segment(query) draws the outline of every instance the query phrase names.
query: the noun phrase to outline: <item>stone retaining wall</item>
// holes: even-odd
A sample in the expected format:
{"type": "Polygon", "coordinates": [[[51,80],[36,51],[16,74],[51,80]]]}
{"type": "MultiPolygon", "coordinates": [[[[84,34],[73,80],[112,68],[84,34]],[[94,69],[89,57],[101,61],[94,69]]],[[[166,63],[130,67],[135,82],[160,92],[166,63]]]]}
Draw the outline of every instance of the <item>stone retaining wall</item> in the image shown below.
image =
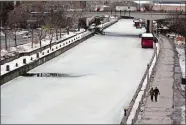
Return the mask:
{"type": "Polygon", "coordinates": [[[37,60],[35,60],[35,61],[21,67],[11,71],[5,74],[0,77],[0,83],[1,85],[19,76],[24,74],[30,70],[50,60],[61,54],[77,45],[87,39],[93,36],[94,34],[93,33],[89,34],[88,36],[86,36],[83,38],[65,47],[55,51],[45,56],[40,58],[37,60]]]}
{"type": "MultiPolygon", "coordinates": [[[[31,51],[29,52],[25,52],[19,53],[14,56],[7,58],[3,60],[0,60],[0,65],[2,65],[6,63],[10,62],[21,57],[22,56],[29,56],[42,51],[50,47],[50,45],[50,44],[47,45],[42,47],[31,51]]],[[[66,40],[71,38],[77,35],[85,32],[86,31],[79,33],[78,33],[74,35],[64,39],[58,42],[55,42],[51,44],[51,46],[52,46],[65,41],[66,40]]]]}
{"type": "MultiPolygon", "coordinates": [[[[45,56],[40,58],[37,60],[35,60],[35,61],[21,67],[11,71],[5,74],[0,76],[0,85],[1,85],[15,78],[24,74],[30,70],[50,60],[61,54],[70,49],[74,47],[80,43],[91,37],[95,34],[93,31],[92,33],[87,36],[86,36],[81,39],[76,41],[77,42],[72,43],[65,47],[55,51],[45,56]]],[[[105,29],[110,26],[116,23],[119,20],[115,20],[117,21],[114,21],[102,28],[105,29]]],[[[38,51],[40,52],[41,50],[35,50],[35,52],[28,53],[27,55],[31,55],[37,53],[38,51]]],[[[63,40],[57,43],[58,44],[66,40],[66,39],[64,40],[63,40]]],[[[73,35],[72,37],[69,38],[71,38],[74,37],[73,35]]],[[[50,47],[49,44],[48,47],[50,47]]],[[[43,51],[43,48],[41,48],[42,49],[43,51]]],[[[69,39],[68,37],[67,40],[68,39],[69,39]]]]}

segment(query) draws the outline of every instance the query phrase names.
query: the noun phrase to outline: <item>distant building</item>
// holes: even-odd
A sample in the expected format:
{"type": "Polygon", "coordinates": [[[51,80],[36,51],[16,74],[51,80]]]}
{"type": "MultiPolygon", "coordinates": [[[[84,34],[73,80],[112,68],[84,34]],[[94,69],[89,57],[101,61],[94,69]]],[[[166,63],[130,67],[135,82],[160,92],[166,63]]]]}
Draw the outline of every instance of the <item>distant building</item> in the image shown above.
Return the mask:
{"type": "Polygon", "coordinates": [[[158,10],[169,11],[181,11],[185,12],[185,7],[182,3],[182,5],[173,4],[175,5],[165,4],[156,4],[153,6],[153,10],[158,11],[158,10]]]}
{"type": "Polygon", "coordinates": [[[120,11],[120,10],[123,11],[123,10],[130,11],[137,11],[138,5],[137,3],[130,1],[119,1],[121,2],[116,2],[114,5],[115,10],[120,11]]]}
{"type": "Polygon", "coordinates": [[[168,4],[180,4],[181,2],[181,0],[173,1],[165,1],[157,0],[153,0],[153,3],[157,4],[155,3],[168,4]]]}
{"type": "Polygon", "coordinates": [[[185,5],[183,1],[182,0],[172,1],[167,1],[153,0],[154,5],[153,9],[156,10],[172,11],[185,11],[185,5]]]}

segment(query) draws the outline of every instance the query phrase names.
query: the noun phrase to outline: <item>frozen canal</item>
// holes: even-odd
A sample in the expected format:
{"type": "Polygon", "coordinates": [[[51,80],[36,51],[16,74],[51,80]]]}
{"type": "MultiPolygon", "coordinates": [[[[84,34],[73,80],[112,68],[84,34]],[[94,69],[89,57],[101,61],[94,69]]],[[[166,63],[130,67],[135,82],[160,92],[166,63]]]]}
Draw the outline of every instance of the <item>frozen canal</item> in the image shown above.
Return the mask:
{"type": "Polygon", "coordinates": [[[123,108],[127,108],[131,100],[146,69],[147,63],[149,63],[153,53],[153,49],[142,49],[140,45],[140,37],[139,39],[138,34],[146,31],[143,29],[137,29],[132,26],[133,24],[132,20],[121,20],[105,30],[106,36],[96,35],[56,58],[30,71],[30,72],[43,73],[45,72],[50,73],[63,73],[69,75],[68,77],[19,77],[1,86],[1,124],[8,123],[41,123],[45,124],[49,123],[54,124],[77,123],[120,123],[123,115],[123,108]]]}

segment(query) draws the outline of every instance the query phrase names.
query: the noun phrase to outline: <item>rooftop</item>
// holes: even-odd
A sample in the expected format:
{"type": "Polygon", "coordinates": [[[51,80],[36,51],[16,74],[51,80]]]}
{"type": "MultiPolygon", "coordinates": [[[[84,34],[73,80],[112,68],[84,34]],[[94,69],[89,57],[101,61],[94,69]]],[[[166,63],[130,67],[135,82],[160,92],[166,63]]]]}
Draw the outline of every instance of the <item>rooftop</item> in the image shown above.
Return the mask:
{"type": "Polygon", "coordinates": [[[144,33],[143,32],[142,37],[153,37],[153,34],[151,33],[144,33]]]}

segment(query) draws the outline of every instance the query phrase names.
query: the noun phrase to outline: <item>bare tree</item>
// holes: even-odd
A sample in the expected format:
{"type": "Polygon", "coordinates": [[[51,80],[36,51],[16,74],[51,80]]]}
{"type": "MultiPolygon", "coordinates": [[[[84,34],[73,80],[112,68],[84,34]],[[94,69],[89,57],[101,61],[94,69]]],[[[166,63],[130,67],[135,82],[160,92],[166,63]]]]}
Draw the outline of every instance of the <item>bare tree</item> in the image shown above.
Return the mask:
{"type": "Polygon", "coordinates": [[[185,36],[186,32],[185,21],[184,17],[181,15],[180,16],[177,12],[175,13],[170,14],[168,20],[167,21],[169,22],[169,26],[170,30],[179,34],[185,36]]]}
{"type": "Polygon", "coordinates": [[[37,31],[37,34],[39,39],[40,45],[40,49],[42,46],[42,41],[41,41],[46,35],[45,28],[44,27],[45,23],[45,19],[44,10],[40,10],[40,14],[38,14],[37,19],[38,27],[39,27],[37,31]]]}
{"type": "Polygon", "coordinates": [[[143,6],[145,10],[145,11],[149,11],[149,12],[153,10],[154,4],[145,3],[144,5],[143,3],[143,6]]]}
{"type": "Polygon", "coordinates": [[[51,13],[50,17],[48,17],[45,21],[45,25],[46,23],[45,28],[46,26],[46,31],[48,35],[50,42],[50,50],[52,46],[53,35],[54,33],[52,29],[54,26],[53,24],[55,24],[51,21],[53,21],[52,16],[53,18],[53,13],[51,13]]]}
{"type": "Polygon", "coordinates": [[[58,29],[60,29],[60,38],[61,36],[61,27],[62,27],[65,20],[65,14],[64,10],[62,10],[55,12],[52,16],[52,22],[55,29],[56,34],[56,38],[58,41],[58,29]]]}
{"type": "Polygon", "coordinates": [[[13,28],[14,28],[15,34],[14,32],[15,36],[15,40],[14,38],[15,42],[15,46],[17,46],[16,35],[17,31],[17,27],[21,27],[19,26],[26,24],[26,21],[29,17],[27,10],[27,8],[23,5],[21,5],[15,8],[13,9],[15,10],[10,11],[8,15],[8,25],[13,28]]]}
{"type": "Polygon", "coordinates": [[[5,49],[7,50],[8,49],[7,40],[7,30],[5,28],[4,32],[5,36],[5,49]]]}

